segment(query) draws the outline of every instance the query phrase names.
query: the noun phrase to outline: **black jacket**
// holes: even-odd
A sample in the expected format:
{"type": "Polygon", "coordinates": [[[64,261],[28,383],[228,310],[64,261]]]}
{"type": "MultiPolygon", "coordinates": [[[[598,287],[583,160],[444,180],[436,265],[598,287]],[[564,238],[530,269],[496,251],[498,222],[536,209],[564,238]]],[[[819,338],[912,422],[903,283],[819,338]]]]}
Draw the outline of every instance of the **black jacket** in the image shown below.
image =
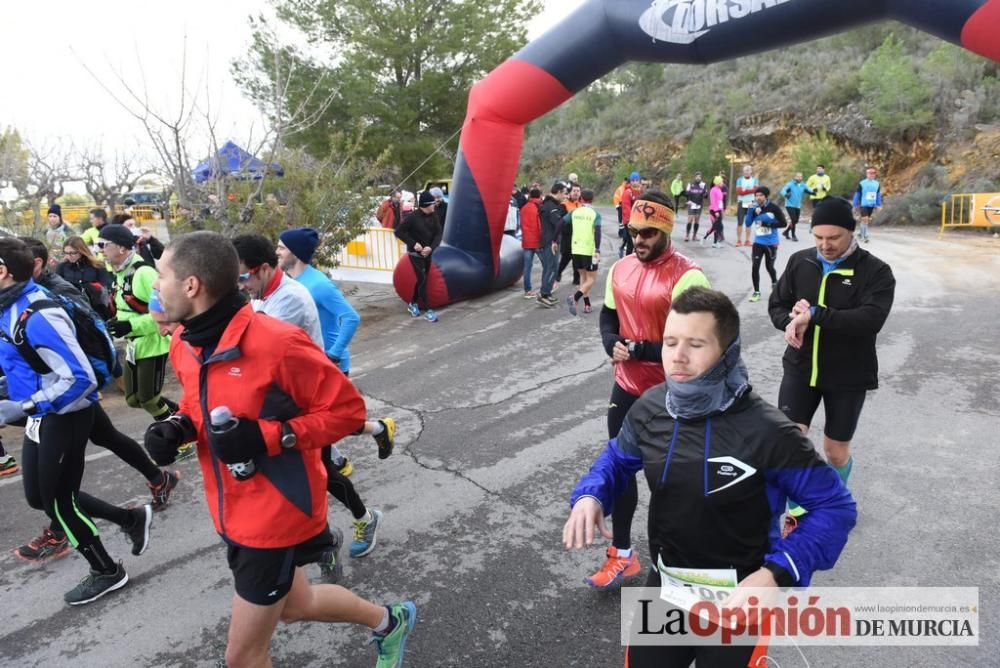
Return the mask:
{"type": "Polygon", "coordinates": [[[56,272],[59,276],[81,291],[86,283],[99,283],[109,290],[113,288],[115,282],[114,278],[108,270],[103,267],[95,267],[86,261],[71,262],[67,260],[57,265],[56,272]]]}
{"type": "Polygon", "coordinates": [[[550,195],[546,195],[540,207],[541,236],[542,248],[546,248],[553,243],[559,243],[564,223],[563,218],[566,214],[566,209],[560,202],[550,195]]]}
{"type": "Polygon", "coordinates": [[[428,246],[433,249],[438,247],[441,243],[443,231],[437,212],[426,214],[420,209],[416,209],[405,216],[403,220],[395,229],[395,236],[406,244],[407,252],[416,252],[413,247],[418,243],[422,246],[428,246]]]}
{"type": "Polygon", "coordinates": [[[833,567],[857,518],[855,502],[835,471],[820,458],[809,440],[780,411],[749,391],[725,411],[699,420],[675,420],[666,409],[666,383],[647,390],[629,411],[618,437],[612,441],[573,491],[572,505],[585,495],[597,499],[606,514],[610,514],[620,493],[638,470],[643,471],[650,490],[648,533],[653,565],[658,557],[668,566],[692,568],[734,568],[741,579],[763,566],[771,570],[780,586],[808,585],[814,571],[833,567]],[[809,508],[809,519],[782,540],[778,524],[788,497],[809,508]]]}
{"type": "Polygon", "coordinates": [[[772,322],[777,329],[784,331],[790,321],[790,311],[795,303],[803,298],[816,308],[805,334],[802,348],[797,350],[789,346],[782,359],[785,373],[796,374],[815,388],[834,390],[870,390],[878,387],[878,363],[876,351],[876,337],[887,320],[894,298],[895,280],[890,266],[859,246],[833,272],[826,274],[814,248],[799,251],[789,258],[786,268],[769,300],[769,311],[772,322]],[[814,354],[818,364],[813,364],[814,354]]]}

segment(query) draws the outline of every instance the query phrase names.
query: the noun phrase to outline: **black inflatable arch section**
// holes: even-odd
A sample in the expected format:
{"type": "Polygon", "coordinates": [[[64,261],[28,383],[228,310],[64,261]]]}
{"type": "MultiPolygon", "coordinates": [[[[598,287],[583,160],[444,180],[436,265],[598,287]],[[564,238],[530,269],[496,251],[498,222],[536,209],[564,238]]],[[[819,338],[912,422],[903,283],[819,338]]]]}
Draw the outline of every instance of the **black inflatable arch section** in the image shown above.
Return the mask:
{"type": "MultiPolygon", "coordinates": [[[[594,81],[629,61],[706,64],[818,38],[870,22],[893,18],[1000,62],[1000,0],[653,0],[590,0],[472,87],[460,142],[443,242],[433,255],[428,288],[429,306],[438,307],[478,296],[512,285],[520,277],[523,264],[519,242],[503,233],[512,185],[516,180],[525,125],[560,105],[594,81]]],[[[407,255],[397,265],[393,280],[398,294],[409,302],[416,278],[407,255]]]]}

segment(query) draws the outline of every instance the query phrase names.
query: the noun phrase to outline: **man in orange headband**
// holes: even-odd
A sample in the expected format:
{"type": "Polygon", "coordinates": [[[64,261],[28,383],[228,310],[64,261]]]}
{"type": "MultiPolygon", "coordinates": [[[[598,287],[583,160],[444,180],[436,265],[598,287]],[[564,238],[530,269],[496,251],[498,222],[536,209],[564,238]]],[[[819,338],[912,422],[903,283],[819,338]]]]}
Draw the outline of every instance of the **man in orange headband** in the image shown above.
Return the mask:
{"type": "MultiPolygon", "coordinates": [[[[608,274],[604,304],[600,318],[600,328],[604,347],[613,364],[615,383],[612,390],[607,416],[609,438],[616,438],[629,408],[647,390],[666,381],[661,356],[664,326],[673,298],[693,286],[711,287],[707,278],[696,263],[675,251],[670,239],[675,219],[671,196],[654,190],[642,194],[635,202],[630,212],[627,231],[634,241],[634,252],[615,263],[608,274]]],[[[590,586],[601,589],[617,588],[624,578],[639,575],[641,567],[631,545],[631,522],[639,500],[635,476],[615,503],[613,513],[613,543],[600,570],[585,580],[590,586]]]]}

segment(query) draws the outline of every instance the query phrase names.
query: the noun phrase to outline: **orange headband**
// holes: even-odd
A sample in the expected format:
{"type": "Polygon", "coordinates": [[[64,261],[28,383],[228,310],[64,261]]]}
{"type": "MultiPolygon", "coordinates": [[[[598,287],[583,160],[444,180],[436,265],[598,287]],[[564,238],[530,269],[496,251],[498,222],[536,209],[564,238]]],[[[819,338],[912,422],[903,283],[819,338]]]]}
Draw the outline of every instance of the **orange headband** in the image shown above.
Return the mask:
{"type": "Polygon", "coordinates": [[[655,202],[639,199],[633,206],[629,225],[639,229],[647,227],[652,227],[662,231],[669,236],[672,233],[675,221],[675,212],[667,206],[655,202]]]}

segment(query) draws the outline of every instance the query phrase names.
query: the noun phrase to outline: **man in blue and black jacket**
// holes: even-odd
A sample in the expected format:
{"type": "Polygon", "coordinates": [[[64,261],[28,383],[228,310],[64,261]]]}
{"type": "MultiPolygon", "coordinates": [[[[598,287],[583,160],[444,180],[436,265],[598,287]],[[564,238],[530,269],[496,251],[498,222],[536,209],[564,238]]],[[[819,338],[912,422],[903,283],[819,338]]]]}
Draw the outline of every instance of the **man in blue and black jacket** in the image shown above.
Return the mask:
{"type": "MultiPolygon", "coordinates": [[[[572,513],[564,528],[564,546],[577,549],[593,541],[595,526],[610,539],[604,521],[630,477],[643,470],[651,492],[648,528],[651,556],[656,565],[645,586],[660,586],[660,571],[678,568],[728,570],[739,587],[808,586],[815,571],[833,567],[856,520],[856,504],[835,471],[823,462],[802,432],[778,410],[752,392],[740,354],[739,315],[731,301],[721,293],[696,286],[674,299],[665,327],[662,353],[667,382],[649,389],[632,407],[617,438],[612,440],[571,494],[572,513]],[[788,496],[803,500],[811,511],[795,533],[782,539],[779,522],[788,496]]],[[[687,666],[693,661],[718,668],[747,666],[753,646],[629,647],[626,664],[631,668],[687,666]]]]}
{"type": "Polygon", "coordinates": [[[71,606],[89,603],[125,585],[129,579],[122,565],[109,557],[91,517],[103,518],[120,526],[132,541],[134,555],[140,555],[148,545],[152,514],[151,505],[133,509],[115,507],[80,491],[86,445],[89,439],[98,442],[108,439],[105,430],[113,428],[98,404],[98,380],[89,359],[78,342],[74,322],[64,309],[52,303],[49,294],[36,285],[32,278],[34,264],[32,254],[21,240],[0,238],[0,363],[7,378],[8,397],[0,401],[0,423],[9,424],[27,420],[26,431],[37,444],[37,448],[22,451],[25,491],[30,503],[36,497],[50,519],[59,523],[66,538],[88,562],[92,573],[63,597],[71,606]]]}

